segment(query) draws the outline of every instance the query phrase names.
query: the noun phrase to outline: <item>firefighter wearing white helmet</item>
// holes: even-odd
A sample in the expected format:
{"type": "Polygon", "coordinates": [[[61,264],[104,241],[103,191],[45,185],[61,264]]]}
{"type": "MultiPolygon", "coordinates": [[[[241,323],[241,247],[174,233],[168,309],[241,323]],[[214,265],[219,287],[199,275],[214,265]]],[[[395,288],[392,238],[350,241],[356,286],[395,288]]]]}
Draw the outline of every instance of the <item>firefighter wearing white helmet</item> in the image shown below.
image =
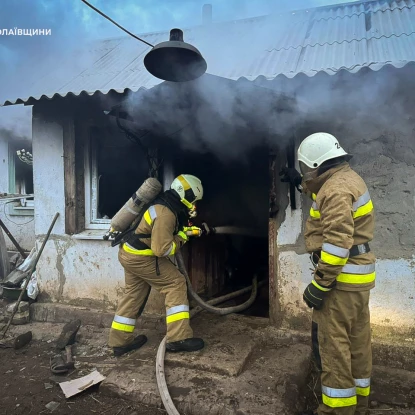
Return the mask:
{"type": "Polygon", "coordinates": [[[303,140],[298,150],[298,161],[305,164],[308,168],[313,169],[321,166],[321,164],[329,160],[348,155],[344,149],[340,145],[337,139],[333,135],[326,133],[315,133],[303,140]]]}
{"type": "Polygon", "coordinates": [[[374,208],[365,181],[349,166],[350,157],[335,137],[327,133],[315,133],[304,139],[298,150],[298,159],[302,175],[293,169],[283,169],[281,180],[292,183],[304,193],[310,195],[313,200],[306,226],[305,235],[306,247],[315,268],[313,279],[303,293],[304,302],[309,308],[313,308],[312,338],[314,355],[321,372],[322,394],[322,403],[316,412],[310,411],[302,414],[332,414],[345,415],[366,414],[369,400],[372,365],[369,301],[370,291],[375,285],[375,257],[369,245],[373,238],[374,226],[374,208]]]}
{"type": "Polygon", "coordinates": [[[203,198],[203,188],[200,179],[192,175],[181,175],[174,179],[171,185],[171,189],[177,192],[181,199],[181,202],[189,209],[189,213],[190,217],[196,217],[196,211],[195,202],[203,198]]]}
{"type": "Polygon", "coordinates": [[[199,236],[203,233],[200,228],[188,225],[189,217],[194,217],[196,213],[195,203],[203,198],[203,189],[200,179],[191,175],[183,174],[174,179],[170,189],[154,200],[145,212],[135,231],[120,245],[119,260],[125,271],[125,293],[119,303],[111,328],[109,340],[109,346],[113,348],[115,356],[120,356],[143,345],[148,339],[143,335],[134,337],[133,333],[137,318],[141,315],[152,287],[165,296],[167,332],[167,339],[166,350],[172,352],[201,350],[205,345],[202,339],[193,337],[193,332],[189,323],[189,306],[186,282],[184,277],[169,259],[186,243],[191,236],[199,236]]]}

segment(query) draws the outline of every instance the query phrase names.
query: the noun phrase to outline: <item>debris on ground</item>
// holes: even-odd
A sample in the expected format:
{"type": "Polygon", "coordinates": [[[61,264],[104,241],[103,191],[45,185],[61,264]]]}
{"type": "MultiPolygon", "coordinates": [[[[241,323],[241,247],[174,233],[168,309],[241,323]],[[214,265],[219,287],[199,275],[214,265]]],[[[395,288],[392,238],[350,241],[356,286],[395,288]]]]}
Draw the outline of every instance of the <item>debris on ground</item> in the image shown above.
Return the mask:
{"type": "MultiPolygon", "coordinates": [[[[46,414],[52,412],[44,406],[54,401],[60,405],[52,414],[72,415],[99,414],[112,415],[160,415],[165,413],[161,408],[155,380],[154,359],[158,344],[165,332],[161,329],[141,329],[150,338],[146,347],[118,359],[113,357],[112,349],[107,346],[109,328],[82,325],[76,335],[75,341],[70,350],[74,368],[61,375],[51,375],[49,363],[51,358],[57,354],[56,343],[66,324],[48,323],[29,323],[34,338],[29,345],[18,350],[12,348],[0,350],[0,380],[3,390],[0,396],[1,414],[8,415],[46,414]],[[83,383],[74,396],[66,397],[61,384],[82,380],[96,372],[106,379],[99,385],[83,383]]],[[[302,343],[297,338],[273,336],[275,344],[271,344],[264,333],[270,331],[268,326],[261,326],[260,320],[233,316],[221,318],[202,313],[193,324],[197,334],[203,329],[207,347],[204,351],[183,356],[174,354],[166,356],[166,374],[172,397],[180,407],[180,413],[194,415],[199,407],[198,415],[203,415],[209,405],[215,410],[225,409],[215,403],[225,403],[229,414],[244,413],[254,415],[270,413],[293,415],[289,410],[295,401],[308,403],[315,410],[320,394],[320,383],[318,377],[311,378],[307,391],[299,388],[309,361],[309,342],[302,343]],[[277,396],[284,396],[286,401],[280,411],[269,412],[268,408],[277,408],[277,396]],[[228,333],[229,341],[223,341],[219,333],[228,333]],[[301,361],[301,371],[296,369],[301,361]],[[254,337],[251,330],[258,334],[254,337]]],[[[415,413],[409,397],[413,383],[412,372],[404,371],[393,372],[375,366],[373,390],[371,415],[387,414],[408,415],[415,413]],[[403,394],[395,393],[399,388],[409,396],[406,402],[402,401],[403,394]],[[395,395],[393,402],[386,394],[388,390],[395,395]]],[[[12,339],[27,331],[27,326],[12,326],[10,332],[12,339]]]]}
{"type": "Polygon", "coordinates": [[[64,393],[66,398],[69,398],[82,392],[89,388],[102,382],[106,378],[96,370],[89,374],[89,375],[70,381],[60,383],[59,385],[64,393]]]}
{"type": "Polygon", "coordinates": [[[52,412],[57,409],[60,405],[60,403],[52,401],[50,402],[46,405],[45,406],[46,408],[52,412]]]}
{"type": "MultiPolygon", "coordinates": [[[[14,316],[11,324],[16,325],[28,324],[30,321],[29,307],[29,303],[24,301],[21,301],[19,305],[16,313],[14,316]]],[[[4,316],[4,321],[6,322],[11,318],[12,314],[17,302],[12,302],[14,303],[9,304],[6,308],[4,316]]]]}
{"type": "Polygon", "coordinates": [[[2,285],[8,287],[20,287],[23,280],[30,276],[32,270],[32,266],[36,258],[37,251],[36,248],[33,248],[28,257],[19,265],[3,279],[2,285]]]}
{"type": "MultiPolygon", "coordinates": [[[[0,370],[0,382],[2,389],[0,396],[0,414],[5,415],[24,415],[47,414],[52,412],[44,406],[51,402],[55,402],[61,404],[52,414],[67,415],[102,415],[105,410],[105,415],[130,415],[134,412],[138,415],[161,415],[165,414],[164,410],[158,409],[136,404],[117,397],[111,397],[101,393],[97,385],[93,386],[73,397],[66,399],[58,383],[72,380],[76,376],[85,376],[99,366],[99,373],[106,374],[117,364],[117,360],[111,357],[111,351],[106,345],[107,331],[101,329],[99,334],[96,327],[82,327],[82,335],[78,334],[77,342],[74,346],[77,354],[84,353],[89,358],[75,358],[75,370],[62,376],[51,376],[49,365],[49,359],[55,353],[53,345],[46,341],[52,339],[53,343],[59,335],[63,325],[58,325],[41,323],[31,324],[34,338],[30,345],[19,350],[9,349],[0,349],[0,360],[2,364],[0,370]]],[[[14,336],[25,326],[13,326],[10,333],[14,336]]]]}

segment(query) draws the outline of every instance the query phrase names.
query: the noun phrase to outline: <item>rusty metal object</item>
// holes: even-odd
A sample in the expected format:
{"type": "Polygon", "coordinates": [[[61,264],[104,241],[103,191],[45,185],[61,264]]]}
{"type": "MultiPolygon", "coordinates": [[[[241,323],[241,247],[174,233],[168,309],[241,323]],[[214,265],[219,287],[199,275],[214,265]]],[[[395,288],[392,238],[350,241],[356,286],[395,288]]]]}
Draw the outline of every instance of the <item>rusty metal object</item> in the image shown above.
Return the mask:
{"type": "Polygon", "coordinates": [[[24,259],[26,259],[28,255],[27,255],[16,240],[10,232],[2,220],[0,218],[0,226],[4,231],[10,239],[13,244],[24,259]]]}

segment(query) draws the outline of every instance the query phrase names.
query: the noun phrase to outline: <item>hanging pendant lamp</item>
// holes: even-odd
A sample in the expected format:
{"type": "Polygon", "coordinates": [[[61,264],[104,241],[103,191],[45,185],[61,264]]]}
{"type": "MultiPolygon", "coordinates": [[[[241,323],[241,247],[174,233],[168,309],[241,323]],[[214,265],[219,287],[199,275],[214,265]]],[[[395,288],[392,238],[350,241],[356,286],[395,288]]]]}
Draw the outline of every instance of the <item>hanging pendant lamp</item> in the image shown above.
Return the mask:
{"type": "Polygon", "coordinates": [[[183,41],[183,31],[179,29],[172,29],[170,32],[170,40],[165,42],[160,43],[154,46],[144,59],[144,64],[147,70],[154,76],[165,81],[178,82],[184,82],[196,79],[203,75],[207,69],[207,63],[197,48],[183,41]]]}

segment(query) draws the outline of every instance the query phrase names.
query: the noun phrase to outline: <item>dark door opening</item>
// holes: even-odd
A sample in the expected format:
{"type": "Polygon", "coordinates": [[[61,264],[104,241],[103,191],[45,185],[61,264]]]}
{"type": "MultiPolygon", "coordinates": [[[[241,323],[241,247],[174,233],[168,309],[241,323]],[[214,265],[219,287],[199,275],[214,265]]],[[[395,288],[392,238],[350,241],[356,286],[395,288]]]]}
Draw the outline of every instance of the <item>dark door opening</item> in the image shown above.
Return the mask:
{"type": "MultiPolygon", "coordinates": [[[[252,151],[242,160],[232,161],[220,160],[213,155],[188,152],[168,152],[173,163],[174,174],[193,174],[201,179],[204,187],[204,199],[197,205],[198,217],[192,222],[199,227],[204,221],[211,227],[229,226],[253,229],[255,236],[246,235],[216,234],[192,240],[183,252],[193,286],[202,297],[208,299],[226,294],[251,285],[253,277],[256,273],[259,281],[266,280],[268,276],[268,239],[269,191],[268,148],[259,148],[252,151]]],[[[268,283],[259,290],[256,302],[242,314],[264,317],[269,317],[269,306],[268,283]]],[[[234,300],[235,304],[243,302],[249,297],[249,293],[234,300]]]]}

